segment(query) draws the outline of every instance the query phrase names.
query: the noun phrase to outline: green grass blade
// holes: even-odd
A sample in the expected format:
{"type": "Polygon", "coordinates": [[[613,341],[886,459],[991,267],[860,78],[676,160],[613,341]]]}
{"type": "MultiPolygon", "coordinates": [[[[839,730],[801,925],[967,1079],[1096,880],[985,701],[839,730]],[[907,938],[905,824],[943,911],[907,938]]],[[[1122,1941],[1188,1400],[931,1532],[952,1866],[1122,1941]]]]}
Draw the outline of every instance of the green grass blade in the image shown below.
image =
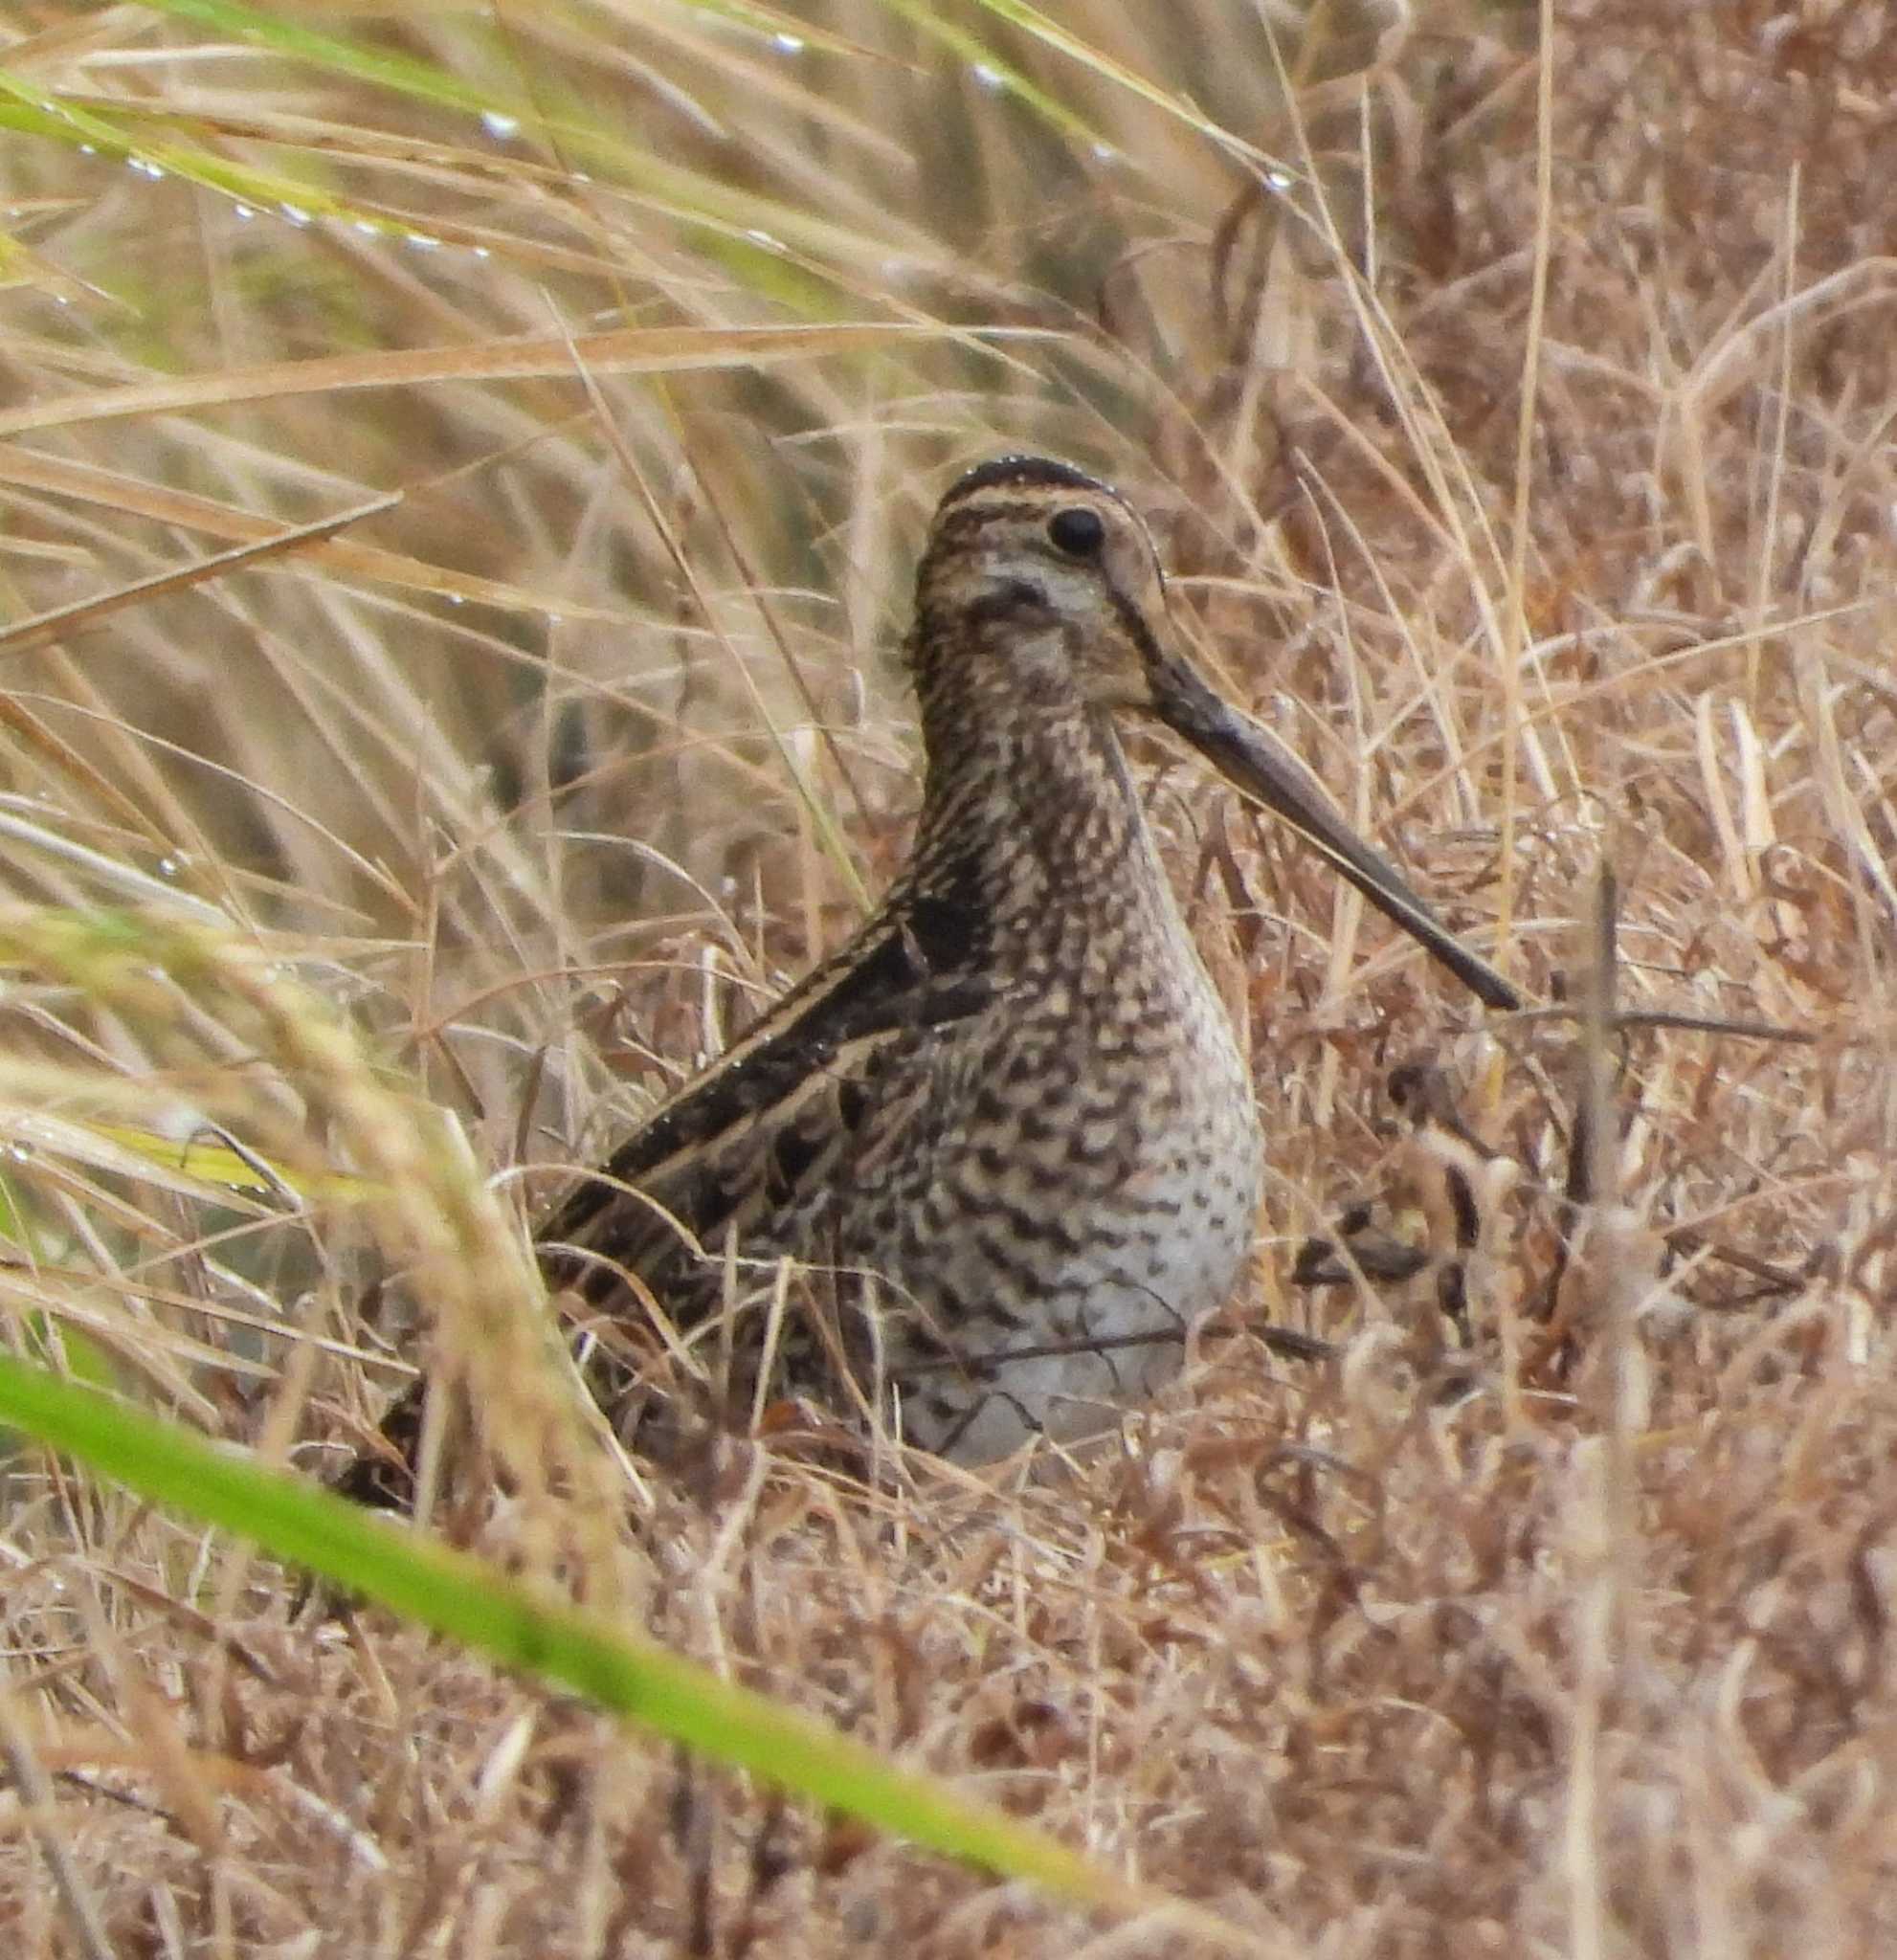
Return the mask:
{"type": "Polygon", "coordinates": [[[477,1649],[499,1664],[531,1672],[698,1750],[955,1859],[1034,1883],[1080,1904],[1123,1913],[1157,1913],[1229,1949],[1247,1944],[1237,1930],[1187,1906],[1144,1893],[1045,1836],[926,1777],[906,1772],[823,1724],[493,1570],[472,1556],[396,1527],[301,1480],[216,1448],[190,1433],[11,1357],[0,1355],[0,1421],[71,1456],[145,1497],[256,1541],[268,1551],[477,1649]]]}

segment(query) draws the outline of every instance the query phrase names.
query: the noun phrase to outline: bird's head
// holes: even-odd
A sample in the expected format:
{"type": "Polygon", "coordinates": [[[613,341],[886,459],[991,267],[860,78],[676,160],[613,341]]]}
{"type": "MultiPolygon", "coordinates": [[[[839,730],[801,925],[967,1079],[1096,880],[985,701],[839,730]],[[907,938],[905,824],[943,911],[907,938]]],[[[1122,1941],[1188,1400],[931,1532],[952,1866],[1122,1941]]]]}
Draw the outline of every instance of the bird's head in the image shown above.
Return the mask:
{"type": "Polygon", "coordinates": [[[1166,582],[1150,535],[1135,511],[1113,490],[1064,461],[1014,455],[982,464],[951,485],[937,510],[919,571],[910,659],[926,714],[931,700],[954,702],[959,714],[1034,713],[1037,703],[1142,714],[1155,719],[1192,746],[1242,792],[1283,817],[1375,904],[1411,933],[1490,1006],[1517,1008],[1517,990],[1441,927],[1395,868],[1356,835],[1302,761],[1211,688],[1193,665],[1169,608],[1166,582]]]}

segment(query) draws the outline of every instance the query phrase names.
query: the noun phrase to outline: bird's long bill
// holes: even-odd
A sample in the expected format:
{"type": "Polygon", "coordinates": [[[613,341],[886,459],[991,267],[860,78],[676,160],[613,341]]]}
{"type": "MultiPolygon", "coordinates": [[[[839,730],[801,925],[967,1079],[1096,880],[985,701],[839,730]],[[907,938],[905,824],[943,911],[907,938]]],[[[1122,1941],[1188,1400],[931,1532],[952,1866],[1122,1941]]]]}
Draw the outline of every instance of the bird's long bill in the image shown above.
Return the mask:
{"type": "Polygon", "coordinates": [[[1510,1011],[1523,1005],[1518,990],[1444,928],[1398,872],[1356,835],[1306,766],[1252,721],[1226,703],[1180,658],[1166,656],[1148,672],[1157,717],[1202,753],[1239,790],[1285,819],[1377,907],[1414,937],[1489,1007],[1510,1011]]]}

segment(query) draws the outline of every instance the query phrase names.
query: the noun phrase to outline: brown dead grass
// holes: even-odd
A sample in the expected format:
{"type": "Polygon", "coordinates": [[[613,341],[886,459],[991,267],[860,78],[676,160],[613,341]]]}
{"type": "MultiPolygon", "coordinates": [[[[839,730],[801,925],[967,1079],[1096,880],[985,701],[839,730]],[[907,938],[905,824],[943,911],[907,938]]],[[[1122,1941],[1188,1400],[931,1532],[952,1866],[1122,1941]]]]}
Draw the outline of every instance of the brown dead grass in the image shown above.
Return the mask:
{"type": "MultiPolygon", "coordinates": [[[[837,318],[1056,327],[1066,339],[648,382],[480,382],[480,352],[505,337],[633,324],[728,328],[795,317],[757,266],[545,145],[501,171],[458,121],[272,59],[143,60],[190,33],[53,13],[12,57],[44,83],[192,110],[232,153],[278,155],[233,119],[299,117],[331,184],[493,242],[489,258],[237,216],[211,195],[11,140],[11,223],[43,261],[119,291],[124,307],[7,295],[0,372],[42,426],[0,444],[9,610],[22,618],[247,536],[165,497],[296,521],[402,487],[403,510],[360,538],[413,564],[245,575],[10,669],[1,800],[13,896],[120,902],[141,872],[221,905],[339,990],[498,1167],[587,1155],[846,921],[899,856],[908,787],[899,700],[875,665],[939,470],[1007,442],[1054,447],[1110,471],[1163,517],[1209,652],[1468,925],[1506,917],[1507,956],[1539,995],[1582,991],[1597,867],[1618,878],[1620,1007],[1775,1025],[1801,1042],[1651,1025],[1610,1039],[1593,1207],[1564,1211],[1588,1043],[1562,1018],[1494,1029],[1274,836],[1169,764],[1153,791],[1216,968],[1248,1013],[1274,1174],[1253,1285],[1169,1396],[1096,1454],[866,1494],[745,1449],[629,1508],[614,1579],[655,1631],[1259,1931],[1261,1952],[1864,1955],[1897,1941],[1897,1702],[1888,1632],[1897,1515],[1894,794],[1891,124],[1897,37],[1878,8],[1564,6],[1545,149],[1522,11],[1439,6],[1406,41],[1332,38],[1299,70],[1301,120],[1263,110],[1268,59],[1222,8],[1069,11],[1096,46],[1327,186],[1339,235],[1298,224],[1179,119],[967,15],[1120,153],[1052,136],[868,6],[810,10],[844,45],[786,61],[704,28],[597,21],[587,48],[517,35],[498,71],[597,107],[677,163],[825,219],[838,237],[802,240],[837,318]],[[476,379],[64,425],[43,413],[65,396],[338,352],[466,345],[476,379]],[[1297,1248],[1368,1193],[1435,1259],[1406,1289],[1293,1287],[1297,1248]],[[1489,1161],[1391,1111],[1388,1070],[1423,1053],[1489,1161]],[[1487,1197],[1479,1245],[1444,1246],[1432,1199],[1451,1157],[1487,1197]],[[1331,1368],[1275,1363],[1252,1331],[1261,1318],[1311,1325],[1343,1347],[1331,1368]],[[445,605],[442,580],[498,580],[540,606],[445,605]],[[1452,1254],[1471,1298],[1466,1348],[1434,1308],[1452,1254]],[[448,146],[393,165],[370,133],[448,146]]],[[[298,1617],[286,1576],[24,1459],[4,1529],[8,1758],[30,1771],[0,1802],[0,1921],[20,1956],[79,1952],[86,1913],[119,1953],[1145,1953],[1173,1950],[809,1816],[391,1625],[298,1617]]],[[[9,1169],[40,1275],[8,1308],[105,1299],[171,1408],[244,1440],[307,1394],[302,1435],[341,1435],[387,1391],[355,1310],[367,1266],[348,1220],[243,1222],[44,1155],[9,1169]],[[229,1330],[234,1307],[344,1350],[229,1330]]],[[[21,989],[5,1010],[16,1054],[190,1100],[193,1079],[80,1003],[21,989]]]]}

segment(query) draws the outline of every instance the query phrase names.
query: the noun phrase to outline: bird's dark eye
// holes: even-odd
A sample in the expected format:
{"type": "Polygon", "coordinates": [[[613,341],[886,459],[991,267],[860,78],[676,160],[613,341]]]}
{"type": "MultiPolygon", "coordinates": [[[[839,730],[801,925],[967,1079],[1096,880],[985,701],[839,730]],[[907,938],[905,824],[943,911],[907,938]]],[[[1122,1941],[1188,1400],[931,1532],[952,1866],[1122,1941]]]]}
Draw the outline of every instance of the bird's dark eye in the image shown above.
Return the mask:
{"type": "Polygon", "coordinates": [[[1097,555],[1105,542],[1105,528],[1100,516],[1094,509],[1083,506],[1073,506],[1059,511],[1048,523],[1047,535],[1054,546],[1067,556],[1082,560],[1097,555]]]}

